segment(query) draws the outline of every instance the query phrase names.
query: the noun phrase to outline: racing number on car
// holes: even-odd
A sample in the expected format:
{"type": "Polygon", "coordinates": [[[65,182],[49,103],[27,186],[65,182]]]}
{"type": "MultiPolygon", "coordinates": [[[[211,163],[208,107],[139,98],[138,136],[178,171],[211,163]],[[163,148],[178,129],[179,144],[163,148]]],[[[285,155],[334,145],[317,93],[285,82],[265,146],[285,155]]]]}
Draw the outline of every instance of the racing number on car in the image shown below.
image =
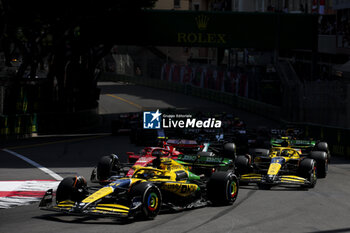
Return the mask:
{"type": "Polygon", "coordinates": [[[119,183],[110,183],[109,186],[115,186],[115,187],[121,184],[119,183]]]}

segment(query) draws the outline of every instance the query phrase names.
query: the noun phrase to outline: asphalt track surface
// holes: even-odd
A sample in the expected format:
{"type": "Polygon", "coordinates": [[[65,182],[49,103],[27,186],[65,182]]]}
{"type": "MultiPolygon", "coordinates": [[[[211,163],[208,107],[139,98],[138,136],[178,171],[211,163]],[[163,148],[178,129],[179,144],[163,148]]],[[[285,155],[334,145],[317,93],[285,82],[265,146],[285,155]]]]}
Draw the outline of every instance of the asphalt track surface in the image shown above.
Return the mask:
{"type": "MultiPolygon", "coordinates": [[[[98,218],[67,216],[56,213],[39,210],[37,202],[32,204],[5,209],[0,209],[0,232],[4,233],[75,232],[99,232],[103,233],[114,232],[172,232],[176,233],[199,232],[333,232],[350,232],[350,161],[342,158],[333,158],[329,171],[329,175],[324,179],[319,179],[315,189],[304,190],[281,187],[277,187],[270,190],[259,190],[254,186],[242,187],[239,192],[237,201],[231,206],[217,207],[208,207],[172,213],[163,213],[159,215],[153,221],[134,221],[124,222],[111,218],[98,218]]],[[[24,156],[50,170],[61,177],[72,176],[78,174],[89,178],[92,168],[101,156],[116,152],[124,160],[126,151],[136,151],[141,148],[130,144],[127,136],[112,136],[108,131],[108,122],[116,113],[138,111],[145,109],[163,108],[171,106],[186,109],[200,109],[204,111],[233,111],[229,107],[204,100],[170,92],[137,86],[111,83],[105,83],[101,85],[102,91],[100,103],[100,112],[105,126],[89,135],[55,135],[2,143],[0,153],[0,181],[9,180],[53,179],[53,177],[25,161],[3,150],[5,148],[24,156]]],[[[256,127],[260,125],[278,126],[277,123],[235,109],[234,113],[246,121],[248,127],[256,127]]]]}

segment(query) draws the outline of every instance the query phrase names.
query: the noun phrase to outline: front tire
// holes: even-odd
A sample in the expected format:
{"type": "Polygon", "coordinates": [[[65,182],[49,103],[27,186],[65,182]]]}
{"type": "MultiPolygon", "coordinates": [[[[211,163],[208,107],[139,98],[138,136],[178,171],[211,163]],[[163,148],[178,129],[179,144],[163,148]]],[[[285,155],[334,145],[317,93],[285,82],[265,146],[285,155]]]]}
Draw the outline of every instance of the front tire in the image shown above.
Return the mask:
{"type": "Polygon", "coordinates": [[[120,170],[120,166],[118,156],[114,154],[110,154],[112,155],[101,157],[98,163],[96,171],[96,175],[98,180],[100,181],[104,181],[109,179],[112,175],[119,174],[120,170]]]}
{"type": "Polygon", "coordinates": [[[303,186],[301,187],[314,188],[317,182],[317,179],[316,162],[314,159],[306,158],[301,161],[299,167],[299,175],[309,181],[309,184],[305,185],[301,185],[303,186]]]}
{"type": "Polygon", "coordinates": [[[56,202],[58,203],[65,200],[78,201],[78,202],[84,199],[85,195],[85,191],[87,184],[85,178],[81,176],[78,176],[74,177],[67,177],[62,180],[59,184],[56,193],[56,202]]]}
{"type": "Polygon", "coordinates": [[[131,197],[134,198],[139,198],[141,202],[140,213],[139,213],[141,218],[146,219],[148,220],[153,219],[157,216],[161,208],[162,202],[162,197],[161,193],[159,189],[156,185],[147,182],[143,182],[143,183],[138,184],[132,188],[131,193],[131,197]]]}
{"type": "Polygon", "coordinates": [[[113,160],[111,156],[105,156],[101,157],[98,163],[97,168],[97,176],[98,180],[102,181],[103,180],[107,180],[111,175],[111,173],[113,165],[113,160]]]}
{"type": "Polygon", "coordinates": [[[327,176],[328,170],[328,160],[327,153],[322,151],[312,151],[310,155],[310,157],[316,161],[317,167],[317,174],[318,178],[324,178],[327,176]]]}

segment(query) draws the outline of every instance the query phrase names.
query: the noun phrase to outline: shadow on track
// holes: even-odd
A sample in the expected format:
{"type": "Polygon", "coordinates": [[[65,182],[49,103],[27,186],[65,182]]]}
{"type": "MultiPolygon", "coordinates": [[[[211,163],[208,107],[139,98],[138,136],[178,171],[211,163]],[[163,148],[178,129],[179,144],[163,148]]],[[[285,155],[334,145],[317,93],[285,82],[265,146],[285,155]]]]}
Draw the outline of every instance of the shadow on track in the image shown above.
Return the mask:
{"type": "Polygon", "coordinates": [[[341,228],[339,229],[328,230],[322,231],[318,231],[308,232],[311,233],[337,233],[350,232],[350,228],[341,228]]]}
{"type": "Polygon", "coordinates": [[[241,204],[251,197],[257,190],[250,190],[245,197],[241,198],[240,198],[238,202],[233,204],[233,206],[230,206],[221,211],[214,216],[208,220],[201,224],[199,224],[183,232],[183,233],[187,233],[192,231],[202,226],[206,225],[215,220],[224,216],[229,213],[236,208],[241,204]]]}
{"type": "Polygon", "coordinates": [[[282,185],[270,187],[272,188],[268,190],[260,189],[259,189],[257,185],[246,185],[244,186],[240,186],[240,189],[252,190],[271,191],[309,191],[310,189],[302,187],[292,186],[284,186],[282,185]]]}
{"type": "Polygon", "coordinates": [[[60,213],[55,213],[51,214],[46,214],[39,216],[34,217],[32,218],[38,219],[55,222],[69,223],[76,224],[92,224],[97,225],[101,224],[105,225],[109,224],[111,225],[113,224],[126,225],[131,223],[135,221],[131,219],[124,219],[120,218],[120,219],[116,218],[114,219],[110,217],[104,217],[106,218],[101,217],[87,216],[71,216],[60,213]],[[96,221],[101,219],[103,219],[101,218],[105,219],[102,221],[96,221]]]}
{"type": "Polygon", "coordinates": [[[33,218],[49,221],[56,222],[68,223],[79,224],[88,224],[99,225],[103,224],[112,225],[118,224],[119,225],[127,225],[136,222],[141,222],[154,221],[155,224],[148,228],[144,228],[141,232],[155,228],[162,225],[167,224],[167,223],[190,213],[190,210],[197,209],[199,208],[194,208],[192,209],[185,209],[176,211],[174,210],[164,210],[159,213],[159,216],[164,214],[164,216],[168,215],[168,217],[160,222],[153,220],[149,220],[137,217],[133,218],[120,218],[92,216],[79,216],[69,215],[62,213],[56,213],[46,214],[34,217],[33,218]],[[181,215],[176,215],[176,213],[181,213],[181,215]]]}

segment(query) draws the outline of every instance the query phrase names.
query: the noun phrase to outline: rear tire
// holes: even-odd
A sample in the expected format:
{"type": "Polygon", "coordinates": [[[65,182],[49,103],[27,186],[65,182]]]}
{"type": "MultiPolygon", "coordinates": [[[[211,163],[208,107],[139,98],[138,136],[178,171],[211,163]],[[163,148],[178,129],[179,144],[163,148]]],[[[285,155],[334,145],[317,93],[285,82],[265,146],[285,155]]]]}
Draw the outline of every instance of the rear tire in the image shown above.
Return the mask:
{"type": "Polygon", "coordinates": [[[235,161],[236,170],[239,175],[240,175],[244,174],[249,173],[250,167],[250,163],[249,159],[245,156],[243,155],[239,155],[235,161]]]}
{"type": "Polygon", "coordinates": [[[255,148],[257,149],[251,149],[249,150],[249,154],[253,156],[253,157],[258,156],[268,156],[270,151],[267,149],[255,148]]]}
{"type": "Polygon", "coordinates": [[[235,160],[236,158],[236,145],[233,143],[226,143],[226,145],[225,143],[223,147],[224,149],[224,156],[229,157],[227,158],[231,158],[235,160]]]}
{"type": "Polygon", "coordinates": [[[207,195],[209,200],[215,205],[229,205],[233,204],[236,200],[238,195],[239,187],[238,179],[237,178],[235,174],[230,172],[216,172],[211,175],[211,176],[207,184],[207,195]]]}
{"type": "Polygon", "coordinates": [[[320,142],[315,145],[315,150],[319,151],[323,151],[327,153],[329,152],[328,144],[325,142],[320,142]]]}
{"type": "Polygon", "coordinates": [[[330,162],[331,157],[329,149],[328,144],[327,142],[320,142],[318,143],[317,143],[314,149],[316,151],[322,151],[326,153],[327,154],[327,158],[329,164],[330,162]]]}

